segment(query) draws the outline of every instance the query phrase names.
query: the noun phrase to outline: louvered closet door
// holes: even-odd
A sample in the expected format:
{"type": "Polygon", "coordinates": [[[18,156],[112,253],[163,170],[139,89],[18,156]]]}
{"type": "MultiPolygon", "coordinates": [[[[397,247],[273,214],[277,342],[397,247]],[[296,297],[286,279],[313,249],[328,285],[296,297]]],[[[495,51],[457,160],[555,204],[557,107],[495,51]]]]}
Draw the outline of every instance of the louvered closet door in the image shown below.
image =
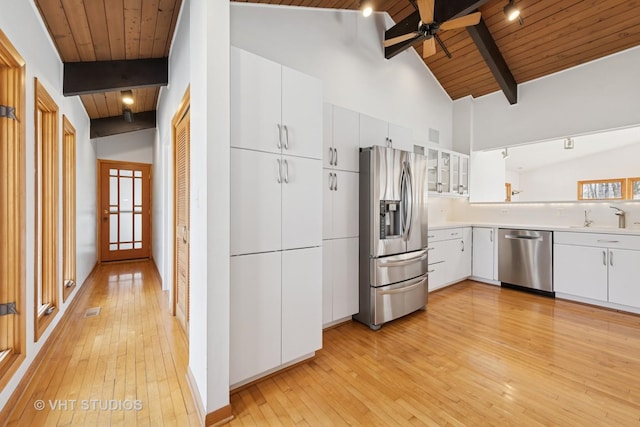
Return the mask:
{"type": "Polygon", "coordinates": [[[147,164],[118,162],[100,161],[100,175],[101,197],[100,205],[101,217],[100,233],[101,239],[101,261],[113,261],[146,258],[150,256],[151,231],[150,202],[150,181],[151,165],[147,164]]]}
{"type": "Polygon", "coordinates": [[[190,188],[190,110],[185,115],[175,128],[175,222],[176,226],[175,233],[175,246],[176,250],[175,271],[175,312],[176,316],[186,331],[188,331],[189,313],[189,216],[190,198],[189,194],[190,188]]]}

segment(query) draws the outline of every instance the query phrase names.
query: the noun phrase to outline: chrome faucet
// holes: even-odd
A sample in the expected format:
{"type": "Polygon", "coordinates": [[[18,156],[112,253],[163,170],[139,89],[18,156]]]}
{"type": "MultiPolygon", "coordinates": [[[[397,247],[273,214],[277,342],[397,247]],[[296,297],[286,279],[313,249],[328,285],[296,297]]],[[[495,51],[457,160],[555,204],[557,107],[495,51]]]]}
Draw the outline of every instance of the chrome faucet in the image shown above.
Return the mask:
{"type": "Polygon", "coordinates": [[[592,220],[589,220],[588,215],[589,210],[585,210],[584,213],[584,227],[590,227],[593,222],[592,220]]]}
{"type": "Polygon", "coordinates": [[[625,211],[614,206],[610,206],[610,208],[614,209],[617,211],[613,213],[618,216],[618,228],[625,228],[626,226],[626,213],[625,211]]]}

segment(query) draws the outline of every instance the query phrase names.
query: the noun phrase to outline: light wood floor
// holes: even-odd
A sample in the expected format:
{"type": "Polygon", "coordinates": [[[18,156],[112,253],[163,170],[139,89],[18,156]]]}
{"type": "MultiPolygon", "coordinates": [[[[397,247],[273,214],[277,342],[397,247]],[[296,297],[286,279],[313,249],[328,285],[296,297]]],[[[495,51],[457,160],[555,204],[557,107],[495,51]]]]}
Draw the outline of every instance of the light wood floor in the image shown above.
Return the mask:
{"type": "Polygon", "coordinates": [[[9,418],[8,424],[18,426],[57,426],[75,425],[98,426],[121,425],[179,426],[198,425],[197,415],[185,377],[188,361],[186,340],[176,320],[169,313],[169,308],[151,261],[101,265],[94,279],[86,284],[87,288],[81,296],[72,317],[9,418]],[[102,307],[99,316],[84,319],[85,310],[92,307],[102,307]],[[34,406],[38,400],[44,401],[45,410],[37,410],[34,406]],[[51,407],[62,402],[68,406],[51,407]]]}
{"type": "Polygon", "coordinates": [[[230,425],[415,425],[616,426],[640,425],[640,317],[468,281],[431,294],[427,312],[419,312],[386,325],[377,333],[355,322],[324,332],[324,347],[313,360],[231,395],[231,402],[235,418],[230,425]]]}

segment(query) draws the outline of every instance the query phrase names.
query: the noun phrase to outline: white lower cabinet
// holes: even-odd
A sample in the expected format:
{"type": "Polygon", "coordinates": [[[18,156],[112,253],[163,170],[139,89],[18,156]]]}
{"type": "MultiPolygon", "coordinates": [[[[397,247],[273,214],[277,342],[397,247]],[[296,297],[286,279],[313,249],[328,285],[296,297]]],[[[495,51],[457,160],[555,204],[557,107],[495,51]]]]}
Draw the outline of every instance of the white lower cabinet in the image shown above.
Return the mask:
{"type": "Polygon", "coordinates": [[[278,366],[281,362],[282,321],[281,316],[282,306],[281,275],[281,251],[261,254],[231,257],[230,262],[230,381],[232,385],[278,366]]]}
{"type": "Polygon", "coordinates": [[[640,251],[636,250],[614,249],[609,249],[609,274],[608,278],[609,282],[609,302],[636,307],[640,307],[640,251]]]}
{"type": "Polygon", "coordinates": [[[429,264],[428,268],[429,274],[429,291],[434,290],[463,280],[471,276],[472,252],[472,231],[470,227],[463,228],[443,229],[434,230],[429,232],[429,264]]]}
{"type": "Polygon", "coordinates": [[[322,309],[319,302],[322,297],[322,256],[321,247],[230,257],[231,288],[230,293],[230,384],[234,385],[252,378],[286,363],[314,352],[322,346],[322,309]]]}
{"type": "Polygon", "coordinates": [[[359,273],[358,269],[359,257],[359,238],[348,238],[344,239],[323,240],[323,325],[356,314],[359,310],[358,290],[359,282],[359,273]]]}
{"type": "Polygon", "coordinates": [[[322,347],[322,306],[320,302],[322,298],[322,247],[284,251],[282,255],[282,364],[286,363],[311,353],[322,347]]]}
{"type": "Polygon", "coordinates": [[[601,301],[605,305],[620,305],[632,308],[636,313],[640,307],[640,285],[637,278],[640,277],[640,236],[581,233],[556,232],[554,238],[554,290],[562,296],[583,298],[597,303],[601,301]]]}
{"type": "Polygon", "coordinates": [[[490,281],[497,281],[497,245],[496,243],[497,229],[481,227],[473,227],[472,248],[473,255],[472,260],[472,276],[475,278],[490,281]]]}
{"type": "Polygon", "coordinates": [[[555,244],[554,249],[554,291],[600,301],[607,301],[607,252],[604,248],[555,244]]]}

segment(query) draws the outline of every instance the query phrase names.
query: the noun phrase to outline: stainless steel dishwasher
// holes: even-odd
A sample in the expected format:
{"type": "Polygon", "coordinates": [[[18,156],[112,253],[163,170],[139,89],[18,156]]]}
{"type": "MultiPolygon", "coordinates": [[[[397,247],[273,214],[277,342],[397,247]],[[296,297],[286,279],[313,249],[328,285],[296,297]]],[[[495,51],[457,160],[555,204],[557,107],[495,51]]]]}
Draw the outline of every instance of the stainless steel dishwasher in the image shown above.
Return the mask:
{"type": "Polygon", "coordinates": [[[516,229],[499,229],[498,236],[498,252],[499,256],[498,265],[498,280],[504,285],[513,285],[530,289],[553,296],[553,272],[552,263],[553,233],[549,231],[543,231],[516,229]]]}

